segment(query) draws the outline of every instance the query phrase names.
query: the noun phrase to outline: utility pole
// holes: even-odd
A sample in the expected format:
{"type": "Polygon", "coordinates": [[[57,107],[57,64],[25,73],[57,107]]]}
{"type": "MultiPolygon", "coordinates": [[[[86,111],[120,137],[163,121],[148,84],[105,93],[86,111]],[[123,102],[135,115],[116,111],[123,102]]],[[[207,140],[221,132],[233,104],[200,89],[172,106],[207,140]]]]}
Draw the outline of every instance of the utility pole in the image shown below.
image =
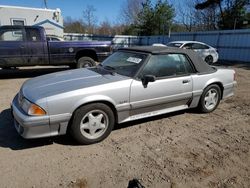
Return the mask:
{"type": "Polygon", "coordinates": [[[235,18],[234,23],[234,31],[236,28],[237,22],[237,18],[235,18]]]}
{"type": "Polygon", "coordinates": [[[44,4],[46,9],[48,8],[47,4],[47,0],[44,0],[44,4]]]}

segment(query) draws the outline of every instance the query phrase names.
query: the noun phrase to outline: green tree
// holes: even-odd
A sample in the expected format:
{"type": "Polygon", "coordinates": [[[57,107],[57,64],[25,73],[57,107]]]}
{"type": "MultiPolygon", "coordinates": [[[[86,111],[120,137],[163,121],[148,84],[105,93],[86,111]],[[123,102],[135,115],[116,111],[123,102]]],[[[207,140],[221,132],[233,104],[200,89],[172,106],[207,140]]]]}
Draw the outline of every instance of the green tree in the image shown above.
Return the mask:
{"type": "Polygon", "coordinates": [[[168,30],[172,23],[175,12],[174,8],[170,5],[168,4],[167,0],[161,1],[163,0],[158,0],[154,7],[150,0],[146,0],[143,4],[142,2],[142,8],[138,15],[138,19],[136,24],[135,22],[135,28],[136,28],[139,35],[161,35],[166,34],[166,30],[168,30]]]}
{"type": "Polygon", "coordinates": [[[152,8],[152,4],[150,0],[146,0],[145,3],[142,3],[142,10],[139,12],[138,17],[138,24],[134,27],[138,29],[138,34],[141,35],[153,35],[156,25],[154,17],[154,9],[152,8]]]}
{"type": "Polygon", "coordinates": [[[156,26],[155,30],[155,34],[162,35],[166,34],[166,30],[170,28],[173,21],[173,17],[175,16],[175,11],[173,7],[166,1],[158,0],[154,9],[154,18],[156,26]]]}
{"type": "MultiPolygon", "coordinates": [[[[243,27],[244,20],[246,17],[245,7],[249,2],[249,0],[205,0],[207,1],[199,2],[198,0],[198,2],[195,6],[196,9],[202,11],[210,10],[209,13],[212,10],[218,10],[219,8],[219,13],[216,13],[210,16],[210,17],[214,17],[212,19],[213,26],[215,30],[216,28],[225,29],[239,29],[243,27]]],[[[209,16],[207,13],[207,19],[209,16]]],[[[203,23],[206,24],[208,23],[203,23]]]]}
{"type": "Polygon", "coordinates": [[[226,0],[225,3],[225,7],[223,11],[223,16],[224,20],[222,20],[222,17],[220,17],[218,22],[219,28],[224,29],[240,29],[244,27],[244,22],[247,18],[246,8],[244,7],[248,4],[248,0],[226,0]]]}

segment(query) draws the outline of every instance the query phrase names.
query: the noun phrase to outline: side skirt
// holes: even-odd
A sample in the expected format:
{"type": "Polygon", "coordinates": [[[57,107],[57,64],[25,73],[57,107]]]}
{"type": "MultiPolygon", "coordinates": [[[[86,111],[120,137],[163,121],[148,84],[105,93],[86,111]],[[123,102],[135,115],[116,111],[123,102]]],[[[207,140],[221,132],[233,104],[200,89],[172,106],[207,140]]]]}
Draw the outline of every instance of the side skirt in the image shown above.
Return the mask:
{"type": "Polygon", "coordinates": [[[145,113],[138,114],[127,117],[127,118],[120,121],[118,122],[121,123],[122,123],[135,120],[141,119],[145,118],[159,115],[168,113],[182,110],[187,109],[190,107],[187,105],[179,105],[181,106],[177,106],[169,108],[157,110],[149,112],[145,112],[145,113]]]}

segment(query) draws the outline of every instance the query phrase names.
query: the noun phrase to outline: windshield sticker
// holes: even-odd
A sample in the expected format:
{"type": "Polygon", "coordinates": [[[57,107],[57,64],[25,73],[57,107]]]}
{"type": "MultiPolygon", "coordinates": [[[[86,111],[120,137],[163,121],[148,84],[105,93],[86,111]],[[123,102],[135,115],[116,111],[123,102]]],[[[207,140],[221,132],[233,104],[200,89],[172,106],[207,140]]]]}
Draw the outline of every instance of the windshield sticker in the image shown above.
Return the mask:
{"type": "Polygon", "coordinates": [[[133,57],[130,57],[126,60],[129,62],[135,63],[138,64],[142,61],[142,59],[133,57]]]}

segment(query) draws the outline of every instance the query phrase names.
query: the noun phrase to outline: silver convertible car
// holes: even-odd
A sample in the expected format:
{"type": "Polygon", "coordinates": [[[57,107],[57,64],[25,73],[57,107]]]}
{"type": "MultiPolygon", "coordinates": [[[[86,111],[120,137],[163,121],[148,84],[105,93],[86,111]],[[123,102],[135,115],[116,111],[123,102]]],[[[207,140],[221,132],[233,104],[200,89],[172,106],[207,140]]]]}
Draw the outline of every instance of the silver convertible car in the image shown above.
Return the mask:
{"type": "Polygon", "coordinates": [[[106,138],[111,132],[115,124],[121,123],[171,112],[192,108],[197,108],[204,113],[211,112],[216,109],[221,99],[229,97],[233,95],[233,89],[236,83],[235,78],[235,71],[230,69],[211,67],[192,51],[182,49],[150,46],[148,47],[137,47],[120,49],[109,57],[102,63],[95,67],[82,69],[70,70],[46,75],[30,79],[23,84],[19,92],[12,101],[12,110],[14,117],[15,127],[19,134],[25,138],[32,138],[47,137],[65,134],[69,132],[80,144],[90,144],[98,142],[106,138]]]}

